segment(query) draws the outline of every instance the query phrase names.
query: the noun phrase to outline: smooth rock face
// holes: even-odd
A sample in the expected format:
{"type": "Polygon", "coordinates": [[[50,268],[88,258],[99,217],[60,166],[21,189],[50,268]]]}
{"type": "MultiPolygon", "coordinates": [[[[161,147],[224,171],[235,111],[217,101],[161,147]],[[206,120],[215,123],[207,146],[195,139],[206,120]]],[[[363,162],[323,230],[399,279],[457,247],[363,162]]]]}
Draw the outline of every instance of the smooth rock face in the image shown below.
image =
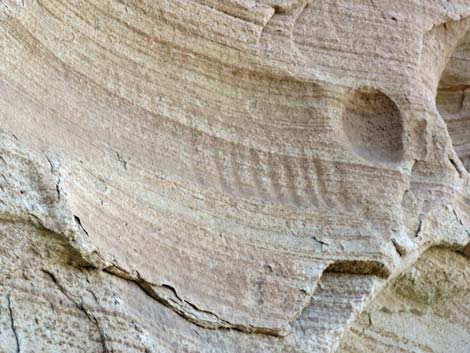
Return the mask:
{"type": "Polygon", "coordinates": [[[86,0],[0,0],[0,289],[0,352],[285,352],[289,353],[334,352],[466,352],[470,343],[470,100],[470,3],[466,0],[322,0],[86,0]]]}

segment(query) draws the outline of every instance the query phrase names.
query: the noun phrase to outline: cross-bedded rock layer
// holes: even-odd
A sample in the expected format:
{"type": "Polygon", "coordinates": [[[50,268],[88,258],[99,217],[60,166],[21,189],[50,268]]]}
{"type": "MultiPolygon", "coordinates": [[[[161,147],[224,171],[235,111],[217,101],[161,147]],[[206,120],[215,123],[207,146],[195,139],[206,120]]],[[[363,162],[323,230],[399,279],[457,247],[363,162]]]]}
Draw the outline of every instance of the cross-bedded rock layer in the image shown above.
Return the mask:
{"type": "MultiPolygon", "coordinates": [[[[14,351],[271,352],[335,352],[371,344],[360,332],[365,313],[375,312],[375,303],[387,300],[394,285],[430,247],[440,246],[449,258],[469,256],[469,179],[466,143],[466,92],[470,62],[467,58],[470,6],[466,1],[166,0],[160,1],[94,0],[0,1],[0,121],[5,132],[0,135],[2,270],[0,313],[2,349],[14,351]],[[357,318],[342,344],[340,339],[357,318]]],[[[393,314],[370,324],[382,332],[387,324],[399,335],[393,314]]],[[[470,327],[464,322],[454,335],[468,341],[470,327]]],[[[442,262],[442,271],[455,272],[452,260],[442,262]]],[[[422,343],[436,352],[444,352],[445,345],[422,343]]],[[[377,339],[374,350],[385,349],[386,341],[377,339]]],[[[463,275],[448,280],[458,288],[463,275]]],[[[425,254],[416,266],[428,266],[425,254]]]]}

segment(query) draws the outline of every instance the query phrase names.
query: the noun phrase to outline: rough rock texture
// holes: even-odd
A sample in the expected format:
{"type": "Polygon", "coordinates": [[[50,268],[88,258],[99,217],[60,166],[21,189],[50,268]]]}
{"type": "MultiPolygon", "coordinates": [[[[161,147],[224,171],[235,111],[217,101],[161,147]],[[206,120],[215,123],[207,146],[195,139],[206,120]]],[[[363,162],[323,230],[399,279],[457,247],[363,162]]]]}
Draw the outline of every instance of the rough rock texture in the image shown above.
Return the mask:
{"type": "Polygon", "coordinates": [[[433,248],[423,254],[416,264],[409,269],[383,291],[361,314],[357,322],[352,325],[348,334],[344,337],[340,351],[345,353],[362,352],[447,352],[463,353],[468,352],[470,345],[469,327],[470,323],[470,304],[469,300],[470,286],[470,259],[464,256],[445,249],[433,248]]]}
{"type": "Polygon", "coordinates": [[[356,352],[467,352],[470,342],[470,81],[470,1],[463,0],[0,0],[0,285],[0,352],[284,352],[291,353],[356,352]]]}

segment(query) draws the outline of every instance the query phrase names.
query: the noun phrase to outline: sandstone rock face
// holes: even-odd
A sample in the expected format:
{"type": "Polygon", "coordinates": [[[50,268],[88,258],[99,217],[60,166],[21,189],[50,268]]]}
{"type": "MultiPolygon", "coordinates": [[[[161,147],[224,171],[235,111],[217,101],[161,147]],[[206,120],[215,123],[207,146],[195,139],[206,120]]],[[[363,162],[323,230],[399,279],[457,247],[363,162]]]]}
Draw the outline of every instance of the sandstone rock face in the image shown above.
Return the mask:
{"type": "Polygon", "coordinates": [[[0,352],[242,352],[251,353],[468,352],[470,333],[470,1],[457,0],[0,0],[0,279],[0,352]]]}

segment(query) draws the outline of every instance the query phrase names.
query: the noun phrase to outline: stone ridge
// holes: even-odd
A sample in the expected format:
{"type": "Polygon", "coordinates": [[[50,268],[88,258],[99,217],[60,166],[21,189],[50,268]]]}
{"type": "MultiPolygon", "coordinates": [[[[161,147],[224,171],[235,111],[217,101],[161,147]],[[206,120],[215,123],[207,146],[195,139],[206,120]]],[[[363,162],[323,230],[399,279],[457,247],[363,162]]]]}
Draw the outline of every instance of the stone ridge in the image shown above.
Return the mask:
{"type": "Polygon", "coordinates": [[[415,350],[448,352],[453,342],[438,343],[429,335],[413,343],[397,322],[405,315],[422,331],[438,322],[458,340],[468,341],[469,324],[451,325],[456,309],[449,303],[441,310],[433,304],[440,294],[419,303],[422,293],[438,291],[431,281],[434,267],[447,285],[442,295],[459,304],[465,314],[469,305],[459,288],[466,275],[470,245],[470,191],[467,89],[470,85],[470,5],[468,1],[292,0],[87,0],[0,0],[0,140],[0,275],[0,323],[0,351],[130,352],[327,352],[415,350]],[[393,292],[409,276],[422,287],[405,290],[409,298],[393,292]],[[397,347],[384,338],[397,335],[397,347]],[[413,271],[429,278],[425,285],[413,271]]]}

